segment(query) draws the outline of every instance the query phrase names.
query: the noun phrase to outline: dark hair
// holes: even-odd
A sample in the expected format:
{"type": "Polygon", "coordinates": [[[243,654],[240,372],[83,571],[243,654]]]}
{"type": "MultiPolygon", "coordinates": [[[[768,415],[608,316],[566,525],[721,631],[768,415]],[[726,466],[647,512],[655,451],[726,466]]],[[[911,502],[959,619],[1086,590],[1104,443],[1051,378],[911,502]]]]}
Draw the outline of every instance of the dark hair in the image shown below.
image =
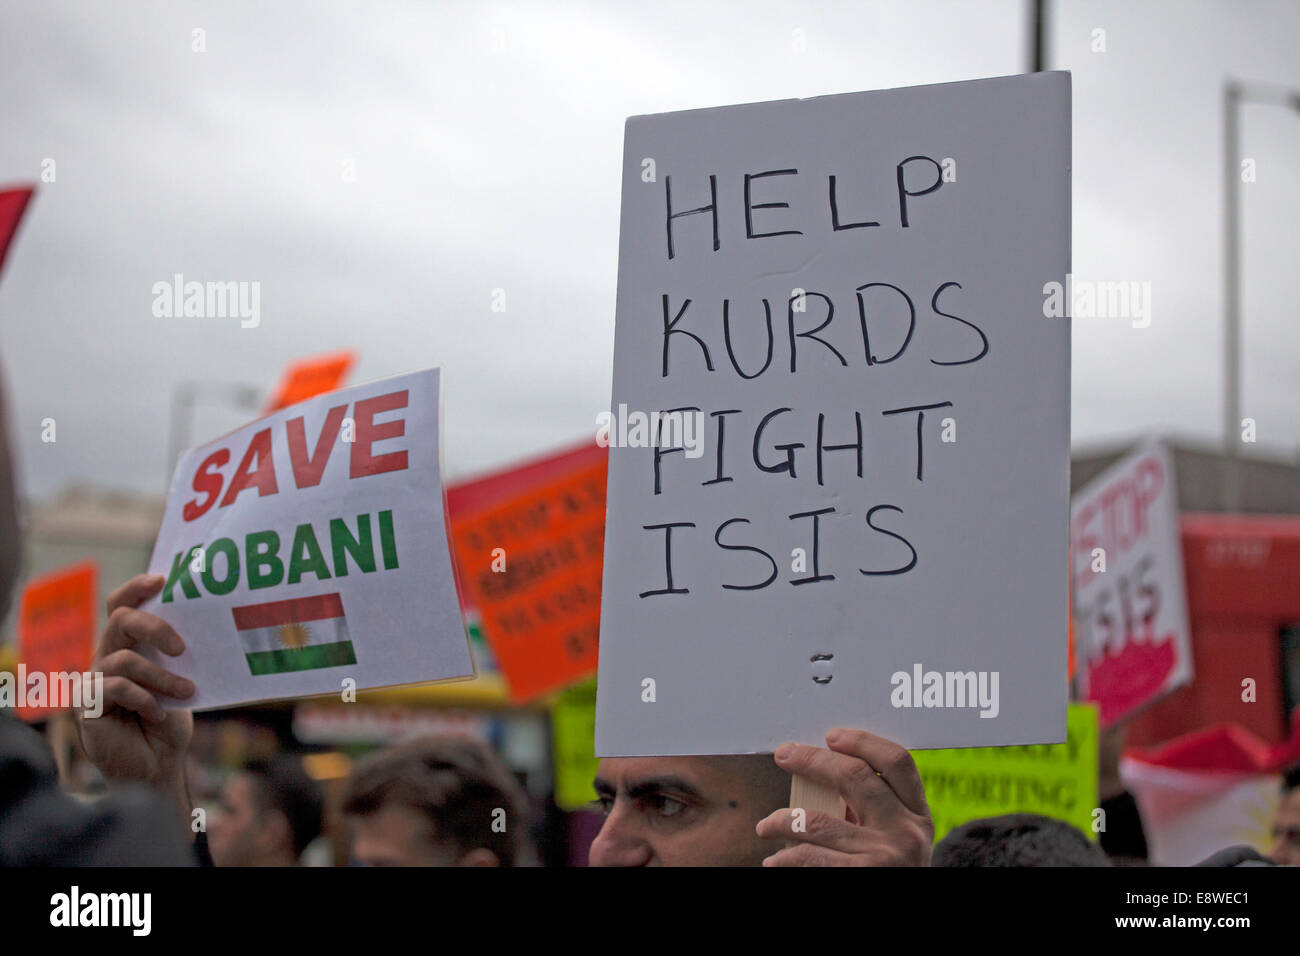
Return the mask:
{"type": "Polygon", "coordinates": [[[935,846],[931,866],[948,867],[1109,866],[1105,853],[1076,827],[1062,821],[1039,815],[1022,813],[986,818],[968,822],[952,830],[935,846]]]}
{"type": "Polygon", "coordinates": [[[1283,771],[1282,790],[1283,796],[1300,787],[1300,763],[1296,763],[1287,769],[1283,771]]]}
{"type": "Polygon", "coordinates": [[[485,742],[465,736],[441,735],[417,738],[367,756],[355,766],[345,786],[343,810],[346,815],[370,816],[390,804],[405,805],[425,815],[431,824],[432,839],[454,845],[463,853],[482,847],[492,852],[502,866],[515,866],[520,849],[520,834],[527,829],[523,796],[517,782],[485,742]],[[498,808],[505,811],[507,825],[501,830],[493,826],[498,808]]]}
{"type": "Polygon", "coordinates": [[[321,833],[323,822],[323,794],[319,785],[307,774],[298,758],[288,754],[279,754],[273,758],[249,761],[242,769],[254,782],[255,797],[261,810],[276,810],[284,815],[290,827],[294,853],[299,856],[308,844],[321,833]]]}

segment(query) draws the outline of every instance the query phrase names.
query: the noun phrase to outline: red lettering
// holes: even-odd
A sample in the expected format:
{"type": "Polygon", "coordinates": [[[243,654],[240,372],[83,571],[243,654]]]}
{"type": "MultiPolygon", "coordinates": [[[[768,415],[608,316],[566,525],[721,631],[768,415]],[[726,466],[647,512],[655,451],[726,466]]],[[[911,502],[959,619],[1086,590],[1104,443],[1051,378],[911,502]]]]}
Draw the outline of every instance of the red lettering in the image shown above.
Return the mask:
{"type": "Polygon", "coordinates": [[[304,420],[301,416],[287,421],[286,426],[288,446],[292,470],[297,488],[313,487],[319,484],[340,428],[347,406],[331,407],[322,426],[313,454],[309,458],[306,449],[306,440],[304,420]]]}
{"type": "Polygon", "coordinates": [[[404,435],[404,419],[377,424],[373,420],[375,414],[407,406],[408,390],[403,390],[356,402],[354,411],[355,437],[351,454],[350,478],[407,469],[408,457],[406,450],[375,456],[370,451],[374,442],[404,435]]]}
{"type": "Polygon", "coordinates": [[[1158,458],[1142,459],[1136,470],[1135,481],[1137,488],[1136,494],[1140,518],[1140,527],[1141,533],[1144,537],[1148,526],[1148,516],[1151,504],[1157,499],[1164,484],[1163,468],[1158,458]]]}
{"type": "MultiPolygon", "coordinates": [[[[1162,491],[1165,480],[1162,466],[1158,458],[1145,458],[1129,473],[1112,482],[1091,502],[1080,510],[1073,522],[1071,534],[1077,560],[1088,561],[1092,550],[1098,547],[1106,548],[1110,559],[1130,551],[1149,533],[1151,507],[1162,491]]],[[[1076,578],[1076,588],[1080,591],[1096,577],[1086,570],[1080,570],[1076,578]]]]}
{"type": "Polygon", "coordinates": [[[1074,522],[1072,537],[1075,544],[1076,564],[1076,575],[1075,588],[1077,593],[1085,589],[1096,576],[1091,569],[1092,550],[1098,546],[1096,534],[1089,528],[1095,516],[1096,508],[1090,501],[1080,511],[1074,522]]]}
{"type": "Polygon", "coordinates": [[[221,474],[213,473],[213,469],[226,465],[230,459],[229,451],[223,448],[211,454],[204,460],[196,471],[192,484],[193,491],[207,495],[206,499],[200,502],[197,498],[185,504],[182,512],[183,520],[187,522],[195,520],[205,514],[220,496],[224,478],[221,474]]]}
{"type": "Polygon", "coordinates": [[[239,493],[251,487],[257,487],[259,497],[276,494],[278,490],[272,457],[271,440],[271,430],[267,427],[254,435],[222,502],[220,507],[226,507],[233,503],[239,493]],[[255,469],[251,468],[254,458],[258,461],[255,469]]]}

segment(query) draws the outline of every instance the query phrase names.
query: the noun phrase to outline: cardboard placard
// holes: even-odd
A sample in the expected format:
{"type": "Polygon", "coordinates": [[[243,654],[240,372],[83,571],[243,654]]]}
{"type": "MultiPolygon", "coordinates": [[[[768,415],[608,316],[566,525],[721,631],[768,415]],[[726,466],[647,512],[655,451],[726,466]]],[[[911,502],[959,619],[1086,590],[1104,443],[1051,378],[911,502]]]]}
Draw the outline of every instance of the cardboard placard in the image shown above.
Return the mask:
{"type": "Polygon", "coordinates": [[[1068,73],[1045,74],[634,117],[626,125],[611,429],[596,747],[599,756],[767,752],[788,739],[822,746],[826,730],[843,725],[863,727],[914,748],[1061,742],[1065,739],[1067,597],[1059,565],[1068,548],[1069,322],[1045,308],[1046,284],[1065,282],[1069,256],[1070,87],[1068,73]]]}
{"type": "Polygon", "coordinates": [[[463,587],[471,604],[478,609],[498,664],[507,680],[513,702],[526,701],[595,673],[597,657],[607,461],[600,457],[561,477],[550,479],[489,508],[453,518],[452,533],[463,587]]]}
{"type": "Polygon", "coordinates": [[[951,829],[971,820],[1013,813],[1035,813],[1059,819],[1076,826],[1091,838],[1096,839],[1093,814],[1098,805],[1098,721],[1095,707],[1071,703],[1068,710],[1066,743],[1028,746],[918,751],[913,754],[925,789],[926,798],[935,827],[935,841],[942,839],[951,829]]]}
{"type": "Polygon", "coordinates": [[[593,750],[596,690],[594,681],[586,681],[570,688],[558,695],[551,709],[555,780],[555,802],[562,810],[571,811],[590,809],[597,797],[593,784],[599,764],[593,750]]]}
{"type": "Polygon", "coordinates": [[[444,516],[439,455],[439,370],[432,369],[330,393],[272,414],[180,458],[149,570],[168,577],[163,592],[142,607],[168,620],[188,643],[185,654],[162,663],[196,683],[199,692],[186,705],[199,709],[384,686],[471,677],[473,669],[453,577],[444,516]]]}
{"type": "Polygon", "coordinates": [[[29,581],[22,592],[17,627],[20,665],[28,678],[27,694],[20,693],[16,712],[20,718],[29,721],[42,719],[67,708],[63,706],[25,706],[21,701],[32,693],[32,675],[41,673],[47,701],[53,702],[49,695],[60,675],[88,673],[92,661],[97,617],[97,564],[93,561],[85,561],[44,574],[29,581]]]}
{"type": "Polygon", "coordinates": [[[1154,441],[1113,465],[1086,486],[1073,498],[1071,535],[1074,617],[1078,631],[1076,646],[1080,699],[1098,701],[1103,727],[1122,719],[1192,680],[1193,667],[1173,457],[1166,446],[1154,441]]]}
{"type": "Polygon", "coordinates": [[[297,360],[289,365],[272,395],[266,411],[270,413],[338,388],[356,361],[356,353],[351,350],[344,350],[334,353],[297,360]]]}

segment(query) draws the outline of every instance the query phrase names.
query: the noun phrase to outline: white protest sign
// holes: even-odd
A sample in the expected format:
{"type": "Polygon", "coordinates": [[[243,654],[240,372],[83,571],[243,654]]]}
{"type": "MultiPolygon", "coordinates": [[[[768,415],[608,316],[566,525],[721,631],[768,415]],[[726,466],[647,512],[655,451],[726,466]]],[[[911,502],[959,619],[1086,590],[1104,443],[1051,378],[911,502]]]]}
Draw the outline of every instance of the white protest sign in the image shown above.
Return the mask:
{"type": "Polygon", "coordinates": [[[612,408],[643,426],[650,414],[679,410],[642,428],[611,428],[595,749],[601,756],[768,752],[787,739],[819,745],[834,726],[859,726],[913,748],[1055,743],[1067,735],[1069,319],[1044,316],[1044,285],[1063,282],[1069,266],[1070,90],[1068,73],[1045,74],[636,117],[626,121],[612,408]]]}
{"type": "Polygon", "coordinates": [[[1192,680],[1192,659],[1173,456],[1164,445],[1153,441],[1111,466],[1076,494],[1072,502],[1071,540],[1077,669],[1081,699],[1098,701],[1101,724],[1109,725],[1192,680]]]}
{"type": "Polygon", "coordinates": [[[472,676],[473,668],[458,603],[445,529],[439,448],[439,370],[433,369],[329,393],[280,410],[209,444],[187,452],[178,463],[149,571],[168,577],[162,593],[142,607],[170,622],[188,645],[180,658],[158,658],[167,668],[196,682],[198,694],[183,704],[200,710],[249,702],[472,676]]]}

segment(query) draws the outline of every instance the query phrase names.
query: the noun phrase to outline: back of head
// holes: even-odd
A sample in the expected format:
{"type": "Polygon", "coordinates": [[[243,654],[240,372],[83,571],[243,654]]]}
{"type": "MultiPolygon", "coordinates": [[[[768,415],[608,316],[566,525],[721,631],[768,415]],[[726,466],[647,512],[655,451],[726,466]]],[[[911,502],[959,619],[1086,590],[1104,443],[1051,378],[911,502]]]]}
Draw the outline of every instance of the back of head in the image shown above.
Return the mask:
{"type": "Polygon", "coordinates": [[[1300,789],[1300,763],[1296,763],[1283,771],[1283,776],[1281,790],[1282,796],[1285,798],[1293,791],[1300,789]]]}
{"type": "Polygon", "coordinates": [[[431,839],[454,846],[461,854],[481,848],[490,851],[501,866],[516,866],[521,852],[520,834],[527,829],[524,796],[513,776],[485,742],[459,734],[418,737],[368,756],[355,766],[345,786],[343,812],[350,816],[370,816],[393,804],[414,810],[428,820],[431,839]]]}
{"type": "Polygon", "coordinates": [[[1060,820],[1034,814],[1011,814],[971,821],[954,829],[937,844],[933,852],[932,867],[1007,867],[1062,866],[1085,867],[1108,866],[1109,862],[1102,850],[1077,828],[1060,820]]]}
{"type": "Polygon", "coordinates": [[[281,754],[269,760],[254,760],[245,765],[242,771],[254,781],[254,791],[262,809],[280,811],[289,823],[294,855],[301,855],[306,846],[322,832],[324,803],[322,790],[318,783],[307,774],[298,758],[288,754],[281,754]]]}
{"type": "Polygon", "coordinates": [[[62,791],[54,758],[43,736],[4,709],[0,709],[0,867],[133,866],[192,866],[196,862],[186,834],[176,820],[175,808],[163,797],[140,784],[115,789],[111,795],[85,802],[62,791]]]}
{"type": "Polygon", "coordinates": [[[1280,798],[1272,824],[1273,840],[1268,855],[1275,863],[1290,865],[1300,865],[1300,764],[1295,764],[1283,770],[1280,798]]]}

